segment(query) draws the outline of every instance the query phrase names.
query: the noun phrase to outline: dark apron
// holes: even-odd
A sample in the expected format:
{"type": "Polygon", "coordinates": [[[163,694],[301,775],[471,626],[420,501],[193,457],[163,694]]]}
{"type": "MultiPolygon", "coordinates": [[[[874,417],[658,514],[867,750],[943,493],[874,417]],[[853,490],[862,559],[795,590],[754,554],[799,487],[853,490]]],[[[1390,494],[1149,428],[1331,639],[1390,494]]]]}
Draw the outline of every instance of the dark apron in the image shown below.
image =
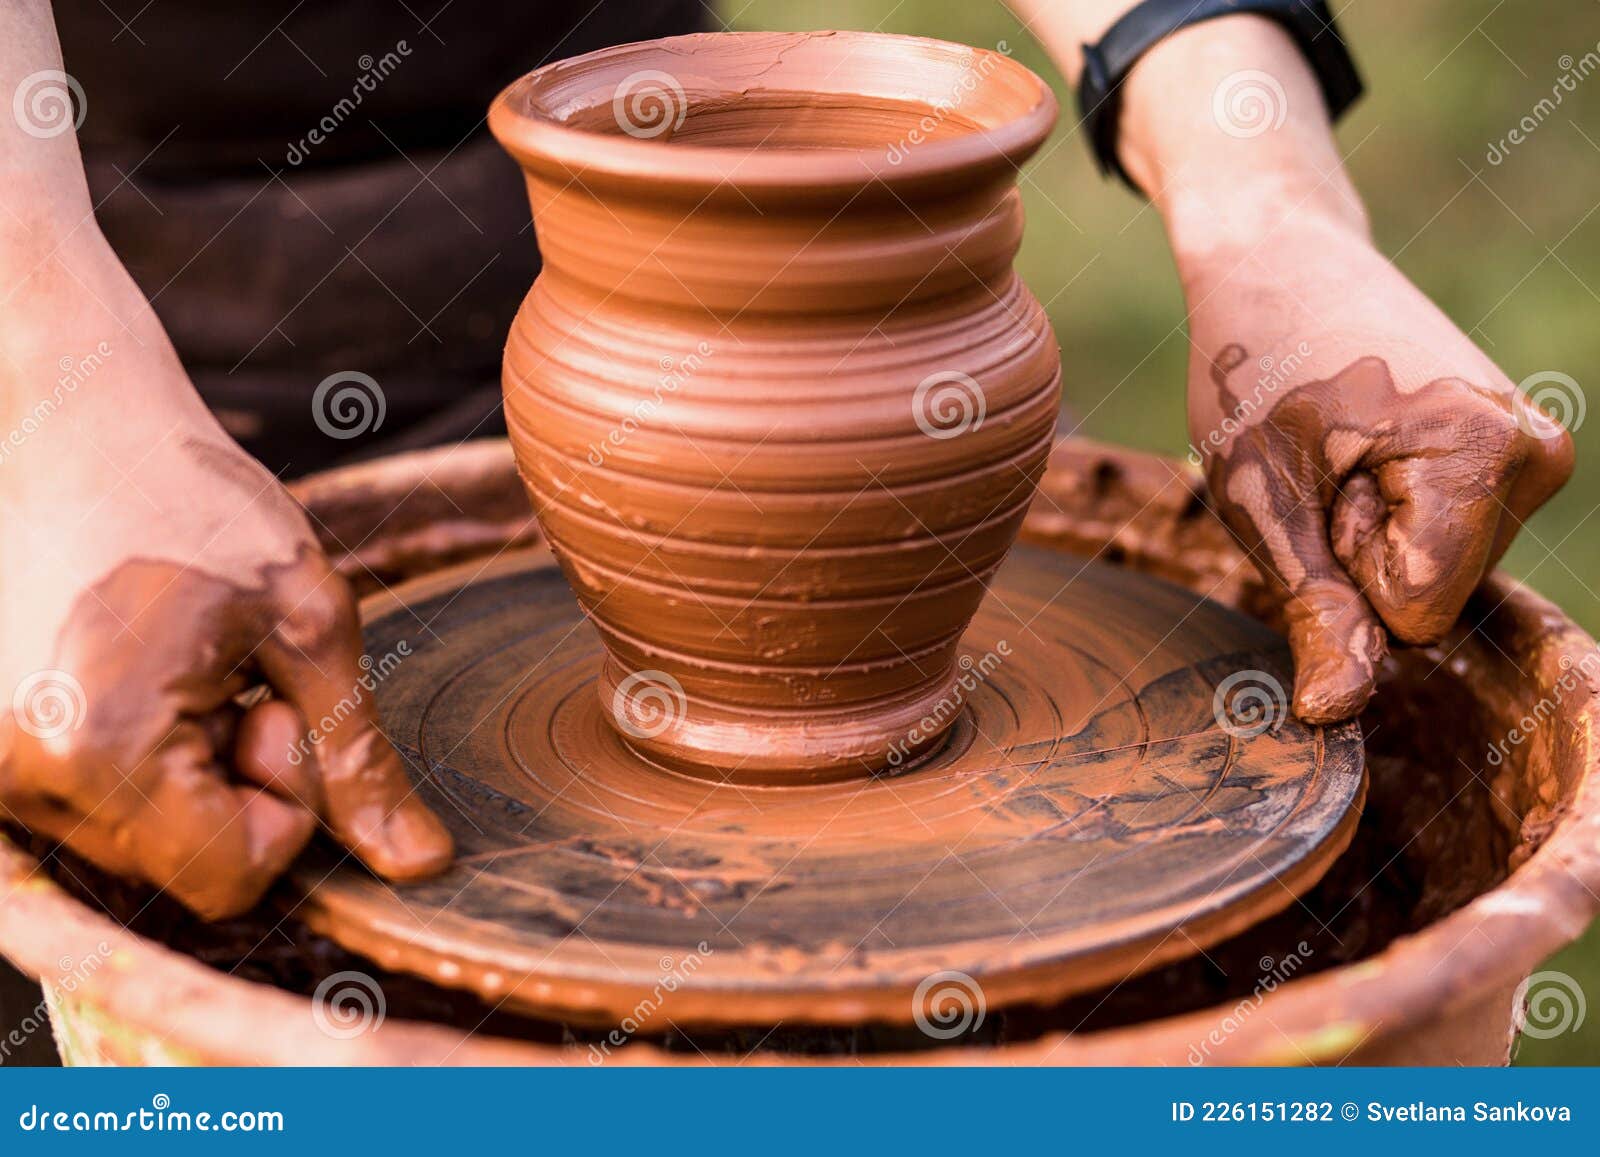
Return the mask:
{"type": "Polygon", "coordinates": [[[83,86],[88,110],[79,133],[99,225],[161,318],[195,384],[228,429],[273,470],[290,476],[376,453],[502,432],[497,367],[510,322],[538,267],[522,179],[484,128],[489,101],[511,80],[543,63],[615,43],[696,30],[707,13],[697,0],[551,0],[529,5],[476,0],[406,5],[390,0],[256,4],[163,0],[126,24],[95,0],[67,0],[55,6],[67,72],[83,86]],[[312,404],[319,382],[344,371],[368,375],[382,392],[382,421],[373,404],[329,416],[325,391],[320,426],[312,404]]]}

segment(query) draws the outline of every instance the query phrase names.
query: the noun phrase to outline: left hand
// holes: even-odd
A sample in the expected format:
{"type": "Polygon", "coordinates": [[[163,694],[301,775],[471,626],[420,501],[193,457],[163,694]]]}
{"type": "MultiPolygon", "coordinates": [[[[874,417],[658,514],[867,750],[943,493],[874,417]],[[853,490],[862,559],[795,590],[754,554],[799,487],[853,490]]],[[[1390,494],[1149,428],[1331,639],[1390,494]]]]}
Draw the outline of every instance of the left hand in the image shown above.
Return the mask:
{"type": "MultiPolygon", "coordinates": [[[[1163,217],[1186,297],[1191,348],[1187,398],[1191,439],[1220,513],[1284,604],[1296,669],[1293,709],[1306,722],[1330,723],[1355,715],[1371,696],[1389,635],[1414,645],[1438,641],[1530,515],[1566,481],[1574,464],[1571,439],[1375,247],[1358,195],[1339,158],[1318,83],[1285,29],[1256,15],[1238,13],[1189,27],[1149,51],[1123,84],[1118,158],[1163,217]]],[[[1093,0],[1061,10],[1105,18],[1128,7],[1128,0],[1093,0]]],[[[1094,37],[1058,19],[1055,40],[1066,47],[1094,37]]],[[[1055,8],[1018,0],[1046,21],[1055,8]]]]}
{"type": "Polygon", "coordinates": [[[1572,440],[1374,247],[1358,219],[1303,209],[1284,218],[1269,238],[1241,247],[1218,246],[1181,263],[1191,311],[1190,430],[1217,508],[1283,602],[1296,664],[1295,714],[1311,723],[1333,722],[1355,715],[1371,695],[1388,633],[1407,644],[1431,644],[1443,636],[1529,516],[1563,485],[1574,466],[1572,440]]]}

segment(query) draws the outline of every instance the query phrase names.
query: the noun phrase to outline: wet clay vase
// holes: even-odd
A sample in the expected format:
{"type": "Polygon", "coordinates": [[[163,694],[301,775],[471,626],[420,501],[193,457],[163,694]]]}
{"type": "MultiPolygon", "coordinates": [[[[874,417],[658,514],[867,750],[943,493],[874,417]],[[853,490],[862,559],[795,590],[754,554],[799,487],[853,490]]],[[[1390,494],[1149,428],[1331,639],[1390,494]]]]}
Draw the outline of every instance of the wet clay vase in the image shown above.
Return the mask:
{"type": "Polygon", "coordinates": [[[908,766],[933,751],[961,711],[961,636],[1018,531],[1045,465],[1059,404],[1060,356],[1043,311],[1012,270],[1024,223],[1016,168],[1042,144],[1057,115],[1052,93],[1034,74],[1001,54],[906,36],[842,33],[692,35],[613,48],[547,66],[512,84],[491,107],[490,129],[524,169],[543,266],[507,340],[503,379],[509,433],[543,530],[607,651],[599,686],[602,714],[645,759],[706,777],[760,783],[826,781],[908,766]]]}

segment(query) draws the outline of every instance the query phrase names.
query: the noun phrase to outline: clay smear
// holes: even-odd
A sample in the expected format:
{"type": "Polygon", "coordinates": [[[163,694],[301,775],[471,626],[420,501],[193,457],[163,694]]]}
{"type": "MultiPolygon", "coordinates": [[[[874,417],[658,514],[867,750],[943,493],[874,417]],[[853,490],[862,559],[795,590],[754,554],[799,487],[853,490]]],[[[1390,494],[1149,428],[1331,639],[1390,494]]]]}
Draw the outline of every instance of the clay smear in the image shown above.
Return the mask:
{"type": "Polygon", "coordinates": [[[320,588],[329,594],[326,630],[355,634],[355,601],[309,545],[294,562],[267,567],[249,587],[165,560],[135,559],[120,566],[75,601],[35,704],[22,703],[0,719],[0,792],[5,814],[76,849],[110,870],[160,886],[206,917],[227,916],[249,908],[306,844],[319,820],[374,868],[397,880],[436,874],[448,864],[452,846],[443,828],[412,795],[396,755],[374,726],[373,707],[366,703],[325,742],[307,751],[305,718],[337,702],[360,673],[353,654],[345,660],[288,622],[287,608],[308,602],[320,588]],[[285,696],[242,706],[241,694],[265,681],[285,696]]]}
{"type": "MultiPolygon", "coordinates": [[[[1370,698],[1388,633],[1409,644],[1434,643],[1450,628],[1469,596],[1492,570],[1525,518],[1561,486],[1570,470],[1570,441],[1528,433],[1545,428],[1522,395],[1444,378],[1402,392],[1385,360],[1364,357],[1329,379],[1295,386],[1209,462],[1209,483],[1220,513],[1286,596],[1284,611],[1297,661],[1295,712],[1310,722],[1348,719],[1370,698]]],[[[1248,358],[1242,347],[1230,344],[1214,360],[1213,377],[1224,413],[1236,409],[1227,376],[1248,358]]]]}

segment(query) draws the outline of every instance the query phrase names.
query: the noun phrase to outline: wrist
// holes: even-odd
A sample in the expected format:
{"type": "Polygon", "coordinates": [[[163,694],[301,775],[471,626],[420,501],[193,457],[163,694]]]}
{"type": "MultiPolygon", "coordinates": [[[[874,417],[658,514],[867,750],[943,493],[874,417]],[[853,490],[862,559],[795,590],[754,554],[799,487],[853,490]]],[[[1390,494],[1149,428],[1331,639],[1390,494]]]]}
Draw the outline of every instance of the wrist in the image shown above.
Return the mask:
{"type": "Polygon", "coordinates": [[[1131,177],[1150,196],[1175,236],[1200,244],[1232,244],[1258,239],[1302,211],[1366,234],[1366,217],[1337,151],[1321,89],[1314,72],[1289,33],[1270,18],[1245,14],[1217,18],[1182,30],[1153,47],[1130,72],[1122,88],[1118,156],[1131,177]]]}
{"type": "Polygon", "coordinates": [[[1332,250],[1352,246],[1372,247],[1373,242],[1365,210],[1346,180],[1292,170],[1254,172],[1249,179],[1230,185],[1176,181],[1158,206],[1179,273],[1185,275],[1197,265],[1242,254],[1291,238],[1315,238],[1332,250]]]}
{"type": "Polygon", "coordinates": [[[174,420],[184,412],[194,393],[155,314],[91,218],[75,230],[64,231],[22,255],[13,248],[0,253],[0,270],[15,270],[17,308],[0,312],[0,362],[11,374],[13,385],[0,396],[0,415],[10,426],[31,416],[36,424],[40,407],[53,413],[70,394],[73,413],[84,418],[106,408],[120,414],[120,422],[137,426],[147,418],[174,420]],[[137,382],[138,402],[130,408],[129,382],[137,382]]]}

